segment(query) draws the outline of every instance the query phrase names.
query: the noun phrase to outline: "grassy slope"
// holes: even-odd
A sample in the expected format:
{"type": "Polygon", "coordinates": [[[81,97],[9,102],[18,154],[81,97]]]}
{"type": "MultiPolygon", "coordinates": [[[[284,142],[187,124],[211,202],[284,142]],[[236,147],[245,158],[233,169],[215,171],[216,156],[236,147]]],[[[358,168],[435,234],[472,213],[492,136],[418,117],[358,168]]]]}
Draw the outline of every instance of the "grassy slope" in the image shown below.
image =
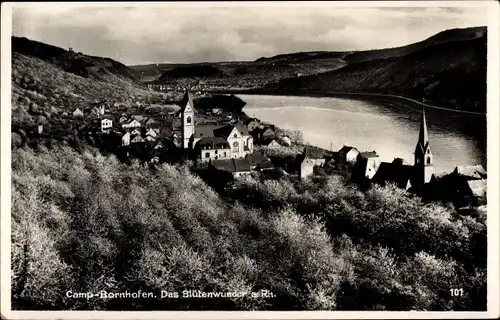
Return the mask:
{"type": "Polygon", "coordinates": [[[16,149],[12,156],[12,271],[14,309],[128,309],[132,310],[177,309],[267,310],[324,309],[353,310],[486,310],[486,227],[483,220],[455,217],[449,209],[435,205],[424,205],[397,189],[376,187],[364,194],[337,177],[298,182],[286,179],[261,183],[251,179],[234,183],[224,195],[218,195],[185,167],[164,165],[156,169],[149,169],[136,163],[129,166],[93,151],[78,153],[67,147],[49,150],[16,149]],[[210,299],[134,299],[130,300],[68,299],[64,294],[70,287],[74,292],[123,291],[181,291],[187,289],[210,291],[257,291],[267,289],[275,294],[276,298],[210,299]],[[459,299],[450,298],[449,288],[462,287],[467,294],[459,299]]]}

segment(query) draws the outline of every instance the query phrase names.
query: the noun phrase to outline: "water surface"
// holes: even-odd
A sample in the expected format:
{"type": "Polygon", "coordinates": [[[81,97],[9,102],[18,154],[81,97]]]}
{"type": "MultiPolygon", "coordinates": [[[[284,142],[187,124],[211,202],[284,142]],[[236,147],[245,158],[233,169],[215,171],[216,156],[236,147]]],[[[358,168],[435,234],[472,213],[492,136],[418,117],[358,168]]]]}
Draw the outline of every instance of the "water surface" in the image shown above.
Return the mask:
{"type": "MultiPolygon", "coordinates": [[[[398,156],[413,165],[413,153],[417,142],[421,116],[421,108],[414,105],[397,102],[375,102],[325,97],[279,96],[255,95],[237,95],[248,103],[243,110],[249,115],[274,124],[282,128],[302,130],[306,142],[328,149],[337,150],[344,145],[354,146],[361,151],[377,151],[382,161],[391,161],[398,156]]],[[[434,154],[434,172],[451,171],[456,165],[472,165],[479,164],[486,165],[486,116],[466,114],[445,110],[425,108],[431,150],[434,154]]]]}

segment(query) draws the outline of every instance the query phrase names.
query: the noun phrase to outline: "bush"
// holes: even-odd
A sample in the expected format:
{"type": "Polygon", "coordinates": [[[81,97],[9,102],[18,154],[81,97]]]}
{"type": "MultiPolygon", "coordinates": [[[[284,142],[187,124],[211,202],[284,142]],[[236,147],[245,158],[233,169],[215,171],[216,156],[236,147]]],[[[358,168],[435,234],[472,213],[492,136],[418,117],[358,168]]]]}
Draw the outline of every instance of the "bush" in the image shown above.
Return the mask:
{"type": "Polygon", "coordinates": [[[339,175],[305,180],[285,178],[260,182],[251,177],[231,182],[221,196],[190,172],[189,163],[176,165],[164,164],[153,169],[134,161],[127,165],[110,156],[103,156],[95,149],[84,149],[79,153],[66,146],[50,148],[40,147],[38,151],[20,148],[12,152],[12,300],[14,309],[129,310],[452,310],[484,310],[486,306],[485,250],[486,230],[484,223],[472,217],[455,216],[449,209],[435,205],[423,205],[419,200],[392,186],[378,187],[362,192],[339,175]],[[65,299],[64,294],[69,287],[75,292],[140,290],[149,292],[194,290],[259,292],[262,288],[273,293],[274,297],[255,297],[207,299],[141,299],[137,300],[65,299]],[[458,286],[471,293],[462,299],[450,299],[449,289],[458,286]]]}

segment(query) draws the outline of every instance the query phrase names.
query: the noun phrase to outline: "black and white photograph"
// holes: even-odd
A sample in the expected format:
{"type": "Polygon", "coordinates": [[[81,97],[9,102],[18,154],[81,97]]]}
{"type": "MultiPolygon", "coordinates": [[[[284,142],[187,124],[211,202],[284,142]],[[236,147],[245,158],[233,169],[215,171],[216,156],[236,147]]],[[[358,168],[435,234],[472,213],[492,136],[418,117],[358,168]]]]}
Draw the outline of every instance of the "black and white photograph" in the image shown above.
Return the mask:
{"type": "Polygon", "coordinates": [[[311,318],[319,310],[322,318],[395,317],[386,311],[399,311],[399,317],[421,317],[436,311],[435,317],[451,318],[459,314],[485,318],[499,316],[498,292],[499,214],[499,88],[499,4],[493,1],[405,2],[262,2],[99,2],[2,3],[2,319],[50,318],[53,311],[60,320],[79,310],[78,318],[105,318],[107,313],[129,315],[139,311],[151,318],[185,317],[204,318],[207,312],[220,319],[229,310],[232,318],[311,318]]]}

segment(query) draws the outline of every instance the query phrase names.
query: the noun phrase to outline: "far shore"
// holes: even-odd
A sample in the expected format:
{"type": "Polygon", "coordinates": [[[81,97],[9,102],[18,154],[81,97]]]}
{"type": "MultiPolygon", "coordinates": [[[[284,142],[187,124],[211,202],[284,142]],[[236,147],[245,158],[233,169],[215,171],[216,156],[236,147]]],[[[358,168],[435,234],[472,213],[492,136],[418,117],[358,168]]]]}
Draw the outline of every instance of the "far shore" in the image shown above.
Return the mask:
{"type": "Polygon", "coordinates": [[[398,102],[411,103],[420,107],[423,106],[427,108],[473,115],[480,116],[486,116],[486,113],[461,110],[454,109],[436,106],[418,101],[407,97],[401,96],[384,94],[364,93],[336,92],[296,92],[292,93],[280,92],[267,92],[257,89],[253,90],[221,90],[207,91],[211,93],[226,94],[257,95],[282,96],[318,97],[327,97],[346,98],[350,99],[374,102],[379,101],[393,101],[398,102]]]}

